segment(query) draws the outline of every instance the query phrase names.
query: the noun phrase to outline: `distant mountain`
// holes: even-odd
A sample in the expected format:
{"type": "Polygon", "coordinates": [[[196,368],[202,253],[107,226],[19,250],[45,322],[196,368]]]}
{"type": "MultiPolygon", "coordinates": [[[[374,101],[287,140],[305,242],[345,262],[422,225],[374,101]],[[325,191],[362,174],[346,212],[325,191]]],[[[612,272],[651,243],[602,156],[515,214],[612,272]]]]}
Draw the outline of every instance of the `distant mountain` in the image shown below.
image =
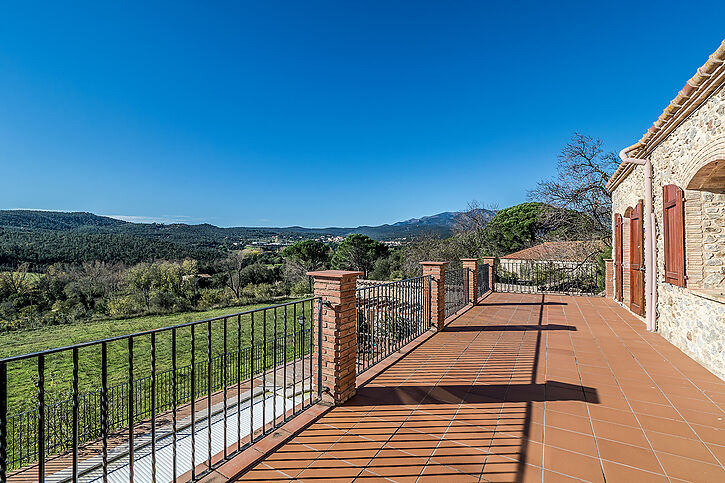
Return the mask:
{"type": "MultiPolygon", "coordinates": [[[[190,225],[186,224],[133,223],[86,212],[61,212],[26,210],[0,210],[0,265],[12,265],[25,261],[41,265],[57,262],[73,263],[98,260],[132,263],[160,258],[180,258],[191,257],[208,262],[223,256],[226,249],[256,241],[270,241],[276,238],[287,241],[325,236],[345,236],[352,233],[361,233],[379,240],[412,239],[425,235],[450,237],[458,212],[449,212],[377,226],[310,228],[296,226],[276,228],[260,227],[242,227],[222,228],[209,224],[190,225]]],[[[489,219],[494,215],[493,211],[483,210],[485,217],[489,219]]]]}
{"type": "Polygon", "coordinates": [[[72,230],[88,228],[109,227],[119,227],[129,225],[130,223],[115,219],[86,212],[63,212],[28,210],[0,210],[0,227],[32,229],[61,230],[72,230]]]}

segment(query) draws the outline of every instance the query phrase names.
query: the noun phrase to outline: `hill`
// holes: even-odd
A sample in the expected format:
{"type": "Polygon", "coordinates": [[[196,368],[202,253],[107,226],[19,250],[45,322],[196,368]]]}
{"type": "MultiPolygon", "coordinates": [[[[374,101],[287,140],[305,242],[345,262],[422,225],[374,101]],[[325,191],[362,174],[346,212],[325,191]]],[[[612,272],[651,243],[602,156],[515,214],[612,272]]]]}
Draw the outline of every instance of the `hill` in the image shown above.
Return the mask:
{"type": "MultiPolygon", "coordinates": [[[[134,223],[86,212],[64,212],[21,210],[0,210],[0,265],[11,266],[26,261],[40,266],[57,262],[74,263],[96,260],[131,263],[163,258],[168,259],[195,258],[201,261],[212,261],[223,256],[226,251],[256,241],[290,241],[328,236],[345,236],[352,233],[361,233],[379,240],[412,239],[425,235],[445,237],[450,236],[458,212],[449,212],[376,226],[309,228],[296,226],[276,228],[260,227],[239,227],[223,228],[208,224],[184,224],[134,223]]],[[[484,210],[489,220],[495,212],[484,210]]]]}

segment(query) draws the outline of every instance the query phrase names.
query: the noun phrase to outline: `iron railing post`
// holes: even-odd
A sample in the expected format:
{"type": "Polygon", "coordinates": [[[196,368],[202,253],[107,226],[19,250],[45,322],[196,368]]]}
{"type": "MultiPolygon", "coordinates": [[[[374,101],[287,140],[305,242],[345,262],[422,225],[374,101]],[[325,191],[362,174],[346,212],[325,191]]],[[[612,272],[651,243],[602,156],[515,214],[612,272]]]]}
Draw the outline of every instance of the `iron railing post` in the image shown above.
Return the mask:
{"type": "MultiPolygon", "coordinates": [[[[255,370],[254,365],[255,359],[254,355],[255,349],[255,340],[254,313],[251,314],[250,342],[251,346],[249,363],[250,365],[250,437],[250,444],[254,442],[254,422],[253,418],[254,414],[254,399],[253,395],[254,389],[254,382],[255,370]]],[[[261,395],[264,399],[264,394],[261,395]]]]}
{"type": "Polygon", "coordinates": [[[44,386],[45,360],[45,356],[42,354],[38,356],[37,367],[38,401],[38,407],[39,411],[38,418],[37,442],[38,460],[38,480],[40,483],[44,482],[45,472],[45,390],[44,386]]]}
{"type": "Polygon", "coordinates": [[[0,362],[0,483],[6,483],[7,477],[7,458],[8,454],[7,447],[7,364],[3,362],[0,362]]]}
{"type": "Polygon", "coordinates": [[[212,463],[212,433],[211,429],[212,417],[212,368],[212,348],[211,337],[212,323],[210,320],[207,324],[207,439],[208,467],[211,471],[212,463]]]}
{"type": "Polygon", "coordinates": [[[134,399],[133,382],[134,384],[133,367],[133,337],[129,337],[128,340],[128,413],[129,423],[128,427],[129,451],[129,482],[133,483],[134,479],[134,399]]]}
{"type": "Polygon", "coordinates": [[[72,371],[72,397],[73,401],[72,420],[72,478],[75,483],[78,478],[78,418],[79,414],[78,385],[78,373],[79,369],[78,352],[78,348],[74,347],[72,354],[72,360],[73,364],[72,371]]]}
{"type": "Polygon", "coordinates": [[[156,332],[151,332],[151,350],[150,354],[151,358],[151,395],[151,446],[151,470],[152,482],[156,483],[156,332]]]}
{"type": "Polygon", "coordinates": [[[196,350],[195,343],[195,325],[191,325],[190,330],[191,362],[190,370],[191,386],[190,390],[191,394],[191,433],[190,437],[191,441],[191,470],[192,480],[196,479],[195,451],[196,443],[196,381],[195,366],[196,368],[195,355],[196,350]]]}
{"type": "Polygon", "coordinates": [[[172,481],[176,481],[177,473],[177,397],[178,399],[177,390],[177,335],[175,327],[172,331],[172,411],[172,481]]]}

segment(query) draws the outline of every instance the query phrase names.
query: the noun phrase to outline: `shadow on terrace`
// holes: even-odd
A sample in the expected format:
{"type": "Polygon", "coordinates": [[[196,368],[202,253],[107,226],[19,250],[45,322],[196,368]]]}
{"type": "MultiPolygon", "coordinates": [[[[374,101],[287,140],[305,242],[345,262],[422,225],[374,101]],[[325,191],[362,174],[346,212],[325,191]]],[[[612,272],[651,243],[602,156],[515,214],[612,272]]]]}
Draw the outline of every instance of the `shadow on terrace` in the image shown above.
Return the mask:
{"type": "Polygon", "coordinates": [[[464,260],[464,268],[445,273],[445,262],[424,262],[423,276],[401,281],[356,285],[357,272],[316,272],[314,298],[203,321],[0,361],[0,480],[5,481],[8,461],[16,462],[8,481],[79,481],[359,481],[547,481],[573,478],[586,481],[725,481],[725,384],[655,333],[646,332],[643,322],[608,298],[545,293],[504,293],[488,291],[493,264],[464,260]],[[7,381],[19,381],[16,367],[28,359],[37,367],[40,411],[23,416],[34,424],[18,427],[7,424],[7,381]],[[47,407],[43,393],[46,357],[51,361],[60,354],[73,355],[73,398],[47,407]],[[82,393],[78,387],[79,355],[101,348],[101,392],[82,393]],[[105,352],[120,344],[115,352],[127,356],[127,384],[109,385],[105,352]],[[160,370],[166,345],[170,344],[171,369],[160,370]],[[63,426],[47,415],[69,415],[73,424],[63,426]],[[150,355],[150,376],[140,365],[150,355]],[[61,437],[45,429],[67,428],[61,437]],[[38,436],[17,440],[23,434],[38,436]]]}
{"type": "Polygon", "coordinates": [[[691,481],[714,481],[725,476],[723,468],[725,437],[706,422],[722,429],[725,384],[659,337],[645,331],[642,322],[605,298],[493,293],[479,304],[449,321],[444,331],[414,342],[376,375],[362,374],[356,395],[339,407],[335,407],[255,464],[233,476],[234,464],[219,472],[241,481],[350,481],[382,478],[393,481],[547,481],[569,477],[590,481],[635,481],[682,478],[691,481]]]}

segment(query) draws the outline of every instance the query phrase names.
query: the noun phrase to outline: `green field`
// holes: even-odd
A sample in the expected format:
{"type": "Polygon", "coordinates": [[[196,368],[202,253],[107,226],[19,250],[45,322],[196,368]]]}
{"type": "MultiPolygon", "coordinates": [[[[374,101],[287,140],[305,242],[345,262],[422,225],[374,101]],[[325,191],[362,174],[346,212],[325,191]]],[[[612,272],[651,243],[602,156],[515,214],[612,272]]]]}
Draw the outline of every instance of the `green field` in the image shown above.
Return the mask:
{"type": "MultiPolygon", "coordinates": [[[[267,303],[206,311],[90,322],[11,332],[0,335],[0,358],[129,334],[237,313],[271,306],[267,303]]],[[[299,316],[304,313],[304,327],[309,329],[311,320],[311,306],[310,301],[254,313],[254,328],[255,346],[259,345],[265,334],[269,341],[275,333],[280,337],[300,329],[299,316]]],[[[8,411],[10,415],[37,407],[37,357],[21,361],[8,363],[8,411]]],[[[45,375],[46,403],[69,399],[71,395],[72,367],[72,350],[45,356],[45,375]]],[[[101,345],[79,348],[79,393],[96,390],[101,386],[101,345]]],[[[224,343],[224,319],[195,325],[195,358],[197,362],[207,359],[208,330],[211,325],[211,340],[212,356],[225,352],[224,343]]],[[[108,380],[110,386],[128,381],[128,340],[124,339],[108,343],[108,380]]],[[[249,347],[251,339],[252,315],[227,318],[227,352],[235,351],[239,340],[242,348],[249,347]],[[237,331],[237,318],[242,330],[237,331]]],[[[133,348],[134,379],[149,376],[151,369],[151,335],[134,337],[133,348]]],[[[163,371],[172,367],[171,330],[156,334],[156,371],[163,371]]],[[[177,367],[191,363],[191,327],[177,328],[177,367]]]]}

